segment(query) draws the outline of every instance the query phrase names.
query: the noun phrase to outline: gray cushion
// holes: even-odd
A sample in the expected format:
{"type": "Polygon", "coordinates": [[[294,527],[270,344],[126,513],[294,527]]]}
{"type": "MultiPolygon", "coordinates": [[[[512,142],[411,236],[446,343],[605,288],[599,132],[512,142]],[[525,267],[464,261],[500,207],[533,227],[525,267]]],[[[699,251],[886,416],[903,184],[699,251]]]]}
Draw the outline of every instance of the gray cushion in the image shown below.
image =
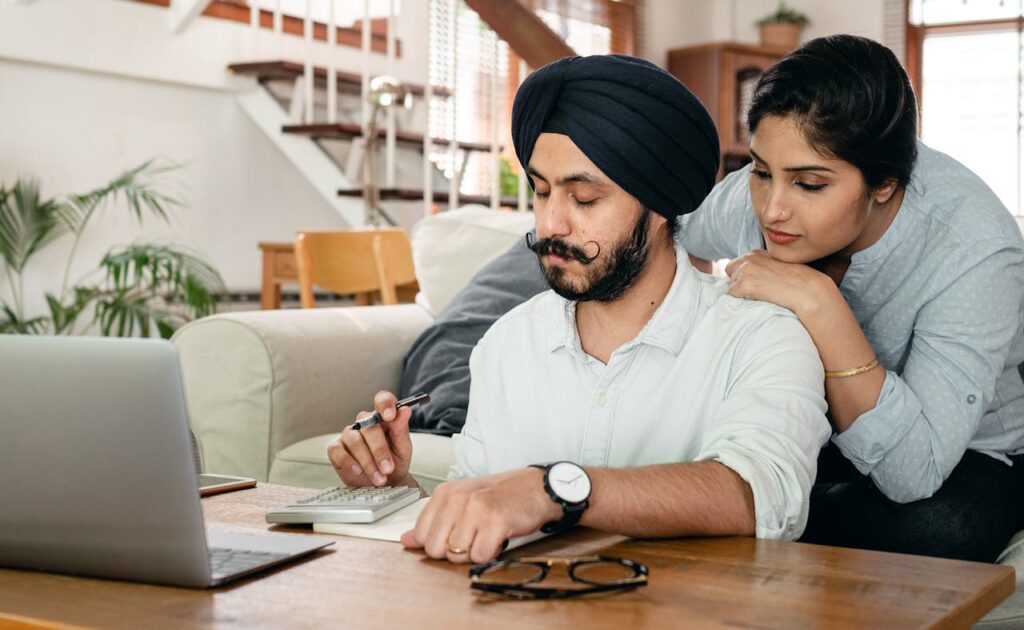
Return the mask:
{"type": "Polygon", "coordinates": [[[536,257],[525,245],[525,240],[521,240],[510,249],[482,268],[442,311],[434,322],[415,341],[405,357],[400,388],[401,397],[420,392],[430,393],[431,401],[414,409],[410,427],[415,431],[450,435],[460,431],[465,421],[469,395],[469,357],[475,345],[494,322],[511,309],[537,294],[549,288],[540,270],[536,257]]]}

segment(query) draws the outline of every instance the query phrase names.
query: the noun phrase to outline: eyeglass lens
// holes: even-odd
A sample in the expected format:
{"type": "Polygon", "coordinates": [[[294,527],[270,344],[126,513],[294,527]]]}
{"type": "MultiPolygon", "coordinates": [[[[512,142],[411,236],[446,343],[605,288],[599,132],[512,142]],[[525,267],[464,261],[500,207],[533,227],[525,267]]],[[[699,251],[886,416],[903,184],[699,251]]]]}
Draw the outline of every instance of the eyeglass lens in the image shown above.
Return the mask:
{"type": "Polygon", "coordinates": [[[520,585],[540,580],[544,572],[543,567],[533,564],[511,562],[506,564],[500,564],[490,568],[481,575],[481,578],[498,583],[512,585],[520,585]]]}
{"type": "Polygon", "coordinates": [[[572,569],[572,576],[578,581],[601,585],[616,584],[635,577],[635,570],[618,562],[600,561],[576,564],[572,569]]]}

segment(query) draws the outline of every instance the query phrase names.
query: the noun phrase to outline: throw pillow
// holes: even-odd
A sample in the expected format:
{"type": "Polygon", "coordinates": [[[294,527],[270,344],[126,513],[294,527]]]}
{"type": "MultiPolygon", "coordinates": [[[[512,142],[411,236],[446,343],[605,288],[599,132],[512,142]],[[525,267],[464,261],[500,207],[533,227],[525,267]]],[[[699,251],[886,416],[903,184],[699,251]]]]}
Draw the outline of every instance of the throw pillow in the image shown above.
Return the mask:
{"type": "Polygon", "coordinates": [[[404,359],[400,391],[400,398],[423,391],[431,395],[430,402],[414,408],[409,427],[414,431],[451,435],[460,431],[465,421],[468,406],[470,381],[469,360],[472,350],[492,324],[511,309],[548,288],[535,256],[526,246],[521,237],[510,249],[483,267],[440,313],[432,325],[418,337],[404,359]]]}

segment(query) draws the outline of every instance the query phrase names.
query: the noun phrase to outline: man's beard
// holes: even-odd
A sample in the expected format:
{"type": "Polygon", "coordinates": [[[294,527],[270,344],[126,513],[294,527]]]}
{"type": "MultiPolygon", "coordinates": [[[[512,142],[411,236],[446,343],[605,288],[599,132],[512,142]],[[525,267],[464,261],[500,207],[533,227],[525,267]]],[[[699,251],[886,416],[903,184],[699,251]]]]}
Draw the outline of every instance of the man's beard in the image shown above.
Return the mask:
{"type": "Polygon", "coordinates": [[[588,301],[611,302],[621,297],[634,283],[646,265],[649,250],[648,237],[650,218],[648,209],[642,209],[631,234],[613,248],[606,258],[598,262],[600,247],[594,256],[588,256],[583,249],[556,238],[546,238],[533,243],[529,248],[538,255],[538,261],[549,285],[559,296],[571,301],[588,301]],[[586,285],[580,289],[575,288],[562,267],[544,267],[543,255],[554,254],[576,260],[584,266],[584,278],[586,285]]]}

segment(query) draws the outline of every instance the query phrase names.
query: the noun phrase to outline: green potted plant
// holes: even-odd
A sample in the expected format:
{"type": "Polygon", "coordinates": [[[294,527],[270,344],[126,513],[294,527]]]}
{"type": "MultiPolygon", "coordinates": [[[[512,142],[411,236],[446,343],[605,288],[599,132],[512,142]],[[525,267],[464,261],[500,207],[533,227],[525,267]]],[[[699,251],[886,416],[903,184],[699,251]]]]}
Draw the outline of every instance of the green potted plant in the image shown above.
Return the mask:
{"type": "Polygon", "coordinates": [[[761,45],[787,50],[791,50],[799,46],[801,30],[811,22],[806,15],[787,6],[783,0],[779,4],[774,12],[757,21],[757,25],[760,29],[761,45]]]}
{"type": "Polygon", "coordinates": [[[4,299],[4,283],[0,281],[0,333],[64,335],[96,331],[105,336],[151,336],[154,332],[167,339],[183,322],[215,312],[216,296],[225,290],[221,275],[199,255],[181,246],[138,242],[110,249],[100,260],[95,270],[73,283],[69,274],[81,239],[92,218],[118,198],[141,224],[144,214],[169,222],[168,208],[181,205],[181,201],[161,191],[160,176],[177,167],[148,162],[124,172],[104,186],[88,192],[47,199],[41,198],[37,179],[20,177],[10,188],[0,183],[0,268],[4,273],[8,298],[4,299]],[[23,274],[36,253],[64,236],[71,239],[59,294],[44,293],[47,314],[26,314],[26,288],[23,274]],[[92,317],[82,323],[83,316],[91,310],[92,317]]]}

